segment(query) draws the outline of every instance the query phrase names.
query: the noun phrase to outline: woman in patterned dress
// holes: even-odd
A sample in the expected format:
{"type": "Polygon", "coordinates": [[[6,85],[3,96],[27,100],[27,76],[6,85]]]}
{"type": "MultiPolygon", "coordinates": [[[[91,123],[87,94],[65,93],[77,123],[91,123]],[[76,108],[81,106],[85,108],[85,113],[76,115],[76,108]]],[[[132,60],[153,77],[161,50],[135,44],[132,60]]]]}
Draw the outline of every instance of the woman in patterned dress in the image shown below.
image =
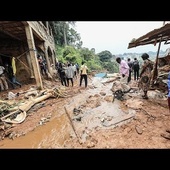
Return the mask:
{"type": "Polygon", "coordinates": [[[154,62],[149,59],[149,55],[147,53],[143,53],[145,54],[141,54],[143,55],[141,56],[144,62],[143,63],[141,67],[140,78],[138,84],[139,89],[142,89],[144,93],[144,95],[142,95],[143,99],[148,99],[148,97],[147,93],[149,89],[151,80],[152,73],[154,62]]]}

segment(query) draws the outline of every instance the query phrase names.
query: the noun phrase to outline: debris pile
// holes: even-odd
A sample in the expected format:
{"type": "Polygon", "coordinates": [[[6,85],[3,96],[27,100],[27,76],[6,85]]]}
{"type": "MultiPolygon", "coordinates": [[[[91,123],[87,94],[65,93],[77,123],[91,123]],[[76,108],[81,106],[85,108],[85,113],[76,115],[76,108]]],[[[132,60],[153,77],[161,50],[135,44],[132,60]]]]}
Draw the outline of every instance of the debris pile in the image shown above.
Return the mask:
{"type": "Polygon", "coordinates": [[[9,128],[16,126],[16,124],[19,124],[25,121],[26,117],[28,116],[28,112],[30,113],[33,108],[37,106],[37,107],[41,107],[44,105],[40,106],[40,103],[42,103],[49,98],[54,98],[67,97],[66,90],[65,92],[65,87],[61,86],[60,86],[50,89],[38,90],[35,88],[31,88],[28,90],[24,92],[17,93],[9,92],[7,96],[6,100],[0,100],[0,140],[7,136],[10,136],[11,133],[15,133],[9,128]]]}

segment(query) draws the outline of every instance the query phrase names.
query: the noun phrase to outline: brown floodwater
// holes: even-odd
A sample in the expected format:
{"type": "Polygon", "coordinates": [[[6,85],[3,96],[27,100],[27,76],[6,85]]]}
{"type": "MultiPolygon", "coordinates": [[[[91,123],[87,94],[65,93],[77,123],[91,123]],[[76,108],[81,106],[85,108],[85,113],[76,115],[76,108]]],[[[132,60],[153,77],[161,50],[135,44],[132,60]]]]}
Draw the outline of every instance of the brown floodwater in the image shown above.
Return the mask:
{"type": "Polygon", "coordinates": [[[106,85],[104,85],[98,80],[93,79],[96,81],[92,83],[95,88],[86,90],[72,98],[64,105],[70,115],[71,115],[74,108],[78,108],[81,106],[86,104],[86,107],[83,108],[83,113],[80,121],[72,120],[72,124],[64,110],[60,110],[60,113],[53,113],[52,120],[51,120],[45,124],[39,126],[32,131],[22,136],[12,139],[5,138],[4,140],[0,141],[0,148],[18,149],[39,148],[62,148],[67,147],[66,143],[72,138],[76,138],[76,133],[83,139],[84,132],[90,132],[94,131],[98,128],[113,128],[105,125],[102,123],[109,118],[110,120],[116,117],[123,116],[121,115],[127,114],[127,110],[125,113],[120,107],[120,101],[116,100],[113,102],[108,102],[102,99],[100,106],[96,107],[87,107],[87,100],[89,96],[93,96],[101,92],[105,92],[107,96],[113,94],[110,90],[113,83],[109,83],[106,85]],[[71,126],[74,125],[75,129],[71,126]]]}
{"type": "Polygon", "coordinates": [[[12,149],[13,148],[17,149],[37,148],[51,148],[62,147],[62,146],[67,138],[70,138],[70,132],[71,130],[68,123],[69,123],[66,116],[64,114],[59,117],[57,117],[43,125],[39,126],[34,130],[30,132],[29,131],[26,135],[18,137],[19,138],[14,138],[14,140],[10,139],[5,139],[0,142],[0,148],[8,148],[12,149]]]}

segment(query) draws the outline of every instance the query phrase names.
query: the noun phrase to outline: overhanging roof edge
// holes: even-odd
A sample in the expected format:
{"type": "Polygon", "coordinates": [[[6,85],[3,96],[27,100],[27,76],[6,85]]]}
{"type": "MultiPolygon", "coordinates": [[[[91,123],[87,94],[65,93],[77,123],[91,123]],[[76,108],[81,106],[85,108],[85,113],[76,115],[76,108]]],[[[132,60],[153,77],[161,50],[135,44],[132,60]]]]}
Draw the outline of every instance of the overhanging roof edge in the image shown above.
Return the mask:
{"type": "Polygon", "coordinates": [[[153,44],[160,42],[161,37],[163,33],[164,32],[168,30],[170,30],[170,23],[168,23],[163,26],[159,28],[153,30],[138,38],[134,41],[129,43],[128,45],[128,49],[131,48],[143,45],[151,44],[155,45],[153,44]],[[153,37],[155,38],[152,38],[153,37]]]}

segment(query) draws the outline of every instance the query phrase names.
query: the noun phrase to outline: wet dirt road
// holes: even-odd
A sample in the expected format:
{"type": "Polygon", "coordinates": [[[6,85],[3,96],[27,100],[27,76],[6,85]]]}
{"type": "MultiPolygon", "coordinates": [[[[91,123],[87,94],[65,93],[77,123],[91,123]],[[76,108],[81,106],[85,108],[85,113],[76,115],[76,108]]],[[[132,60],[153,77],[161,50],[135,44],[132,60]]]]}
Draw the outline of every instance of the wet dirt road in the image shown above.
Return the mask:
{"type": "Polygon", "coordinates": [[[52,106],[57,108],[52,113],[51,120],[42,125],[36,127],[33,131],[29,132],[23,136],[12,139],[5,138],[4,140],[0,141],[0,148],[59,148],[63,148],[67,147],[67,141],[73,138],[76,138],[76,132],[80,138],[82,142],[85,142],[88,137],[89,133],[90,133],[99,129],[106,129],[113,128],[112,124],[114,119],[127,114],[130,110],[123,110],[120,107],[120,102],[117,100],[113,102],[111,89],[112,83],[108,83],[106,86],[101,83],[101,79],[97,79],[93,78],[95,79],[88,85],[92,87],[85,90],[81,90],[81,92],[73,97],[65,99],[63,102],[56,106],[52,106]],[[81,120],[77,120],[73,112],[75,108],[81,111],[81,114],[78,115],[81,120]],[[68,113],[72,117],[72,121],[70,121],[63,107],[64,105],[68,113]],[[109,99],[109,101],[105,99],[106,95],[109,99]],[[74,130],[72,126],[75,126],[74,130]]]}

